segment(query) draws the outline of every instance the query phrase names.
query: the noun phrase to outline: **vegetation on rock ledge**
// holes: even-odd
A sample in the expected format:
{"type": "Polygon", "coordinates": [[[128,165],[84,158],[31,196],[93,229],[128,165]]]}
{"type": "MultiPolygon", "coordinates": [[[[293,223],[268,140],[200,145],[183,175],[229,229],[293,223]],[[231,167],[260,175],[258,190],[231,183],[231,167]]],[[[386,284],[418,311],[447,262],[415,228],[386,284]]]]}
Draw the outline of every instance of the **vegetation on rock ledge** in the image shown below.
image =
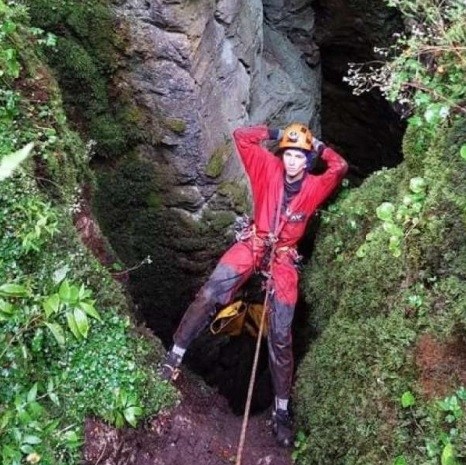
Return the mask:
{"type": "Polygon", "coordinates": [[[466,118],[464,81],[466,62],[466,5],[455,0],[440,3],[427,0],[412,2],[397,0],[390,3],[399,8],[411,26],[411,34],[403,35],[393,49],[395,53],[381,68],[364,73],[361,67],[353,69],[349,80],[358,90],[379,86],[389,98],[399,100],[411,115],[403,145],[405,160],[398,168],[376,172],[360,188],[342,193],[339,201],[324,213],[312,261],[305,273],[305,292],[314,309],[311,319],[321,333],[299,368],[296,394],[299,425],[302,430],[295,454],[298,463],[309,465],[327,463],[338,465],[377,464],[402,465],[427,464],[458,465],[466,460],[465,372],[458,360],[464,357],[466,320],[466,239],[466,118]]]}
{"type": "Polygon", "coordinates": [[[84,421],[87,415],[97,415],[116,425],[136,424],[139,418],[155,412],[174,401],[174,391],[156,378],[154,367],[161,353],[161,346],[138,331],[129,316],[127,299],[121,288],[80,242],[73,224],[73,217],[81,207],[81,185],[94,182],[88,166],[90,152],[78,136],[68,128],[58,87],[48,69],[37,57],[37,47],[55,45],[55,37],[29,25],[27,12],[22,6],[9,6],[0,0],[0,60],[2,72],[0,94],[0,164],[2,172],[0,185],[0,291],[0,455],[2,463],[76,464],[80,460],[84,421]],[[34,142],[33,157],[16,167],[17,149],[34,142]]]}

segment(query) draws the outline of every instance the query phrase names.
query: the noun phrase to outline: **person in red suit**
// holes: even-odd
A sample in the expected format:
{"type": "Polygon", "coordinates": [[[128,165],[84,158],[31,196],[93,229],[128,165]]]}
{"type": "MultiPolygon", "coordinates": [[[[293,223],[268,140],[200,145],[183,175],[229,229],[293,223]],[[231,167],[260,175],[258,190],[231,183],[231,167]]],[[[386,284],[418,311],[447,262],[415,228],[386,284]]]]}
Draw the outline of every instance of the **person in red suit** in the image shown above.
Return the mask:
{"type": "Polygon", "coordinates": [[[270,275],[270,308],[268,314],[268,337],[269,363],[275,397],[274,418],[274,431],[280,445],[291,446],[293,437],[288,403],[291,390],[294,364],[291,326],[298,294],[297,243],[304,234],[308,221],[339,184],[347,172],[348,165],[340,155],[314,137],[308,127],[300,123],[294,123],[283,129],[270,129],[263,125],[238,128],[233,134],[236,148],[250,182],[253,204],[253,222],[243,231],[238,241],[225,252],[209,278],[185,313],[174,335],[174,344],[167,353],[160,372],[162,379],[172,380],[176,375],[187,347],[208,325],[220,308],[230,303],[235,293],[254,272],[265,271],[270,275]],[[279,140],[277,156],[263,146],[265,140],[279,140]],[[312,172],[319,157],[326,165],[326,169],[321,175],[312,172]]]}

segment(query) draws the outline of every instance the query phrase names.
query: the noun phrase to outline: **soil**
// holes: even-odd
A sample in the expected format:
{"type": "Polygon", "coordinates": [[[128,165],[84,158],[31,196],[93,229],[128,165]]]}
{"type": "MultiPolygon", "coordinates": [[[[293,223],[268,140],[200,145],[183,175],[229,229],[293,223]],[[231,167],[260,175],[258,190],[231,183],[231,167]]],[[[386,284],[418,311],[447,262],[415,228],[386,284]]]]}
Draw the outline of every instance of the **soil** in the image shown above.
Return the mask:
{"type": "MultiPolygon", "coordinates": [[[[211,465],[235,464],[243,417],[234,415],[228,406],[228,401],[214,389],[206,386],[202,381],[190,374],[183,372],[175,383],[181,394],[181,401],[171,411],[165,411],[150,419],[141,428],[115,429],[97,419],[88,419],[85,428],[85,439],[84,456],[86,465],[190,465],[194,464],[211,465]]],[[[272,431],[270,419],[270,409],[249,418],[241,465],[292,465],[291,450],[280,447],[276,444],[272,431]]]]}
{"type": "Polygon", "coordinates": [[[466,385],[466,340],[461,336],[449,341],[440,341],[430,334],[425,334],[419,338],[416,350],[416,363],[420,373],[420,379],[424,394],[429,398],[441,398],[446,396],[456,385],[466,385]]]}

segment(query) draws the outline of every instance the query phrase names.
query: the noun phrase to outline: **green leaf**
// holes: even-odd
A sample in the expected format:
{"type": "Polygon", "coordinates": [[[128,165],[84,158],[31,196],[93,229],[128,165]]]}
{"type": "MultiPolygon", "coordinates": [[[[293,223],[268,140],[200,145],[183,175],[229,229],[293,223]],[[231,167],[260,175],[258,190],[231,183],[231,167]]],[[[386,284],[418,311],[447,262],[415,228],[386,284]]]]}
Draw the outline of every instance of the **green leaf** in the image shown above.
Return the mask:
{"type": "Polygon", "coordinates": [[[84,286],[84,284],[82,284],[79,290],[79,300],[81,301],[85,300],[90,297],[91,297],[92,293],[92,291],[84,286]]]}
{"type": "Polygon", "coordinates": [[[437,104],[431,104],[424,113],[424,117],[428,124],[436,123],[440,116],[440,109],[441,107],[437,104]]]}
{"type": "Polygon", "coordinates": [[[28,405],[29,412],[36,418],[40,417],[43,413],[43,408],[38,402],[34,401],[29,404],[28,405]]]}
{"type": "Polygon", "coordinates": [[[85,313],[94,318],[100,321],[102,321],[102,320],[99,314],[95,308],[94,307],[94,306],[86,302],[80,302],[79,306],[85,313]]]}
{"type": "Polygon", "coordinates": [[[10,421],[13,417],[13,412],[9,410],[7,410],[2,416],[0,419],[0,431],[4,429],[8,425],[10,421]]]}
{"type": "Polygon", "coordinates": [[[78,330],[83,337],[86,338],[88,333],[89,328],[89,324],[88,319],[86,315],[81,309],[75,307],[74,312],[74,317],[78,330]]]}
{"type": "Polygon", "coordinates": [[[13,315],[14,311],[18,309],[8,302],[2,299],[0,299],[0,312],[2,312],[8,315],[13,315]]]}
{"type": "Polygon", "coordinates": [[[60,404],[59,398],[58,397],[56,393],[50,392],[48,395],[50,399],[55,405],[59,406],[60,404]]]}
{"type": "Polygon", "coordinates": [[[410,179],[410,181],[409,186],[411,191],[418,194],[421,193],[425,192],[426,187],[426,183],[423,177],[415,177],[410,179]]]}
{"type": "Polygon", "coordinates": [[[359,258],[361,258],[365,257],[367,252],[368,246],[368,245],[364,243],[364,244],[361,245],[356,252],[356,256],[359,258]]]}
{"type": "Polygon", "coordinates": [[[462,387],[458,389],[457,394],[458,398],[464,401],[466,401],[466,389],[463,387],[462,387]]]}
{"type": "Polygon", "coordinates": [[[27,402],[30,403],[36,400],[37,396],[38,385],[36,382],[29,391],[27,395],[27,402]]]}
{"type": "Polygon", "coordinates": [[[383,202],[378,208],[377,206],[376,213],[378,218],[384,221],[392,221],[392,216],[394,212],[395,208],[393,204],[389,202],[383,202]]]}
{"type": "Polygon", "coordinates": [[[462,159],[466,160],[466,143],[464,146],[463,144],[460,150],[460,154],[461,158],[464,158],[462,159]]]}
{"type": "Polygon", "coordinates": [[[441,465],[459,465],[458,461],[456,460],[456,456],[454,451],[453,446],[451,443],[447,443],[449,444],[446,444],[442,452],[441,459],[441,465]]]}
{"type": "Polygon", "coordinates": [[[0,181],[1,181],[11,176],[13,172],[30,154],[34,146],[33,142],[26,145],[26,146],[19,150],[2,158],[0,161],[0,181]]]}
{"type": "Polygon", "coordinates": [[[415,400],[414,396],[411,391],[407,391],[405,392],[404,392],[401,398],[401,404],[403,408],[407,408],[412,406],[415,405],[415,400]]]}
{"type": "Polygon", "coordinates": [[[44,324],[48,327],[58,344],[62,346],[65,344],[65,338],[63,329],[60,324],[56,323],[47,323],[47,322],[44,324]]]}
{"type": "Polygon", "coordinates": [[[78,301],[79,297],[79,289],[77,286],[71,285],[69,288],[69,301],[70,303],[75,305],[78,301]]]}
{"type": "Polygon", "coordinates": [[[391,251],[393,256],[396,258],[400,257],[402,253],[400,248],[393,248],[391,251]]]}
{"type": "Polygon", "coordinates": [[[426,451],[429,458],[431,458],[435,457],[440,454],[439,446],[437,442],[438,441],[428,440],[426,442],[426,451]]]}
{"type": "Polygon", "coordinates": [[[119,412],[116,412],[114,420],[115,426],[118,428],[120,428],[124,426],[125,422],[124,416],[119,412]]]}
{"type": "Polygon", "coordinates": [[[52,295],[42,304],[47,318],[53,313],[57,313],[60,307],[60,300],[59,295],[56,293],[52,295]]]}
{"type": "Polygon", "coordinates": [[[17,459],[12,462],[11,463],[15,465],[20,463],[19,461],[21,458],[21,453],[17,449],[12,447],[9,445],[4,445],[2,448],[2,456],[11,459],[17,459]]]}
{"type": "Polygon", "coordinates": [[[25,410],[22,410],[18,412],[17,417],[22,425],[28,425],[31,423],[32,419],[31,415],[25,410]]]}
{"type": "Polygon", "coordinates": [[[393,223],[388,222],[384,222],[383,225],[383,229],[387,232],[393,236],[398,237],[402,237],[403,235],[403,230],[399,227],[393,223]]]}
{"type": "Polygon", "coordinates": [[[399,456],[397,457],[396,457],[393,463],[393,465],[408,465],[408,463],[404,456],[399,456]]]}
{"type": "Polygon", "coordinates": [[[77,340],[81,339],[81,337],[80,330],[79,332],[74,316],[74,314],[70,311],[66,313],[66,315],[68,326],[71,331],[77,340]]]}
{"type": "Polygon", "coordinates": [[[61,300],[67,303],[69,303],[71,294],[70,286],[68,280],[64,280],[60,286],[59,291],[59,296],[61,300]]]}
{"type": "Polygon", "coordinates": [[[21,452],[23,452],[25,454],[29,454],[33,452],[34,452],[34,447],[32,445],[26,444],[22,444],[20,448],[21,452]]]}
{"type": "Polygon", "coordinates": [[[124,410],[124,416],[126,420],[131,426],[136,427],[137,423],[137,417],[141,415],[142,413],[142,409],[141,407],[133,406],[134,407],[129,407],[124,410]]]}
{"type": "Polygon", "coordinates": [[[126,391],[124,390],[120,390],[117,397],[117,405],[122,406],[126,406],[127,404],[128,396],[126,391]]]}
{"type": "Polygon", "coordinates": [[[401,243],[400,238],[399,236],[395,236],[391,235],[389,241],[389,249],[394,257],[399,257],[401,254],[401,243]]]}
{"type": "Polygon", "coordinates": [[[37,436],[33,435],[25,435],[23,439],[23,443],[35,445],[33,444],[39,444],[43,441],[37,436]]]}
{"type": "Polygon", "coordinates": [[[27,295],[27,290],[24,286],[16,284],[11,283],[7,283],[0,286],[0,295],[8,297],[23,297],[27,295]]]}

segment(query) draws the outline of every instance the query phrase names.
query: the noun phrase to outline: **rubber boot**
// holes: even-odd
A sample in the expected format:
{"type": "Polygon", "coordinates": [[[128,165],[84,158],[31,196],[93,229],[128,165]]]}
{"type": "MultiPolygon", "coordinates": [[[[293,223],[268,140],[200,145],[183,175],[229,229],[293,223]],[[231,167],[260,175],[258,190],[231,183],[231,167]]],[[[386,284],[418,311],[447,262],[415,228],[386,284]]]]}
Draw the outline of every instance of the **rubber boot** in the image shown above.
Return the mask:
{"type": "Polygon", "coordinates": [[[158,370],[159,375],[162,380],[171,382],[176,380],[179,375],[180,371],[179,367],[180,367],[182,361],[182,357],[174,353],[170,349],[167,353],[158,370]]]}
{"type": "Polygon", "coordinates": [[[277,443],[282,447],[290,447],[293,445],[293,441],[292,422],[290,414],[287,410],[278,409],[273,412],[272,416],[273,426],[273,431],[276,437],[277,443]]]}

